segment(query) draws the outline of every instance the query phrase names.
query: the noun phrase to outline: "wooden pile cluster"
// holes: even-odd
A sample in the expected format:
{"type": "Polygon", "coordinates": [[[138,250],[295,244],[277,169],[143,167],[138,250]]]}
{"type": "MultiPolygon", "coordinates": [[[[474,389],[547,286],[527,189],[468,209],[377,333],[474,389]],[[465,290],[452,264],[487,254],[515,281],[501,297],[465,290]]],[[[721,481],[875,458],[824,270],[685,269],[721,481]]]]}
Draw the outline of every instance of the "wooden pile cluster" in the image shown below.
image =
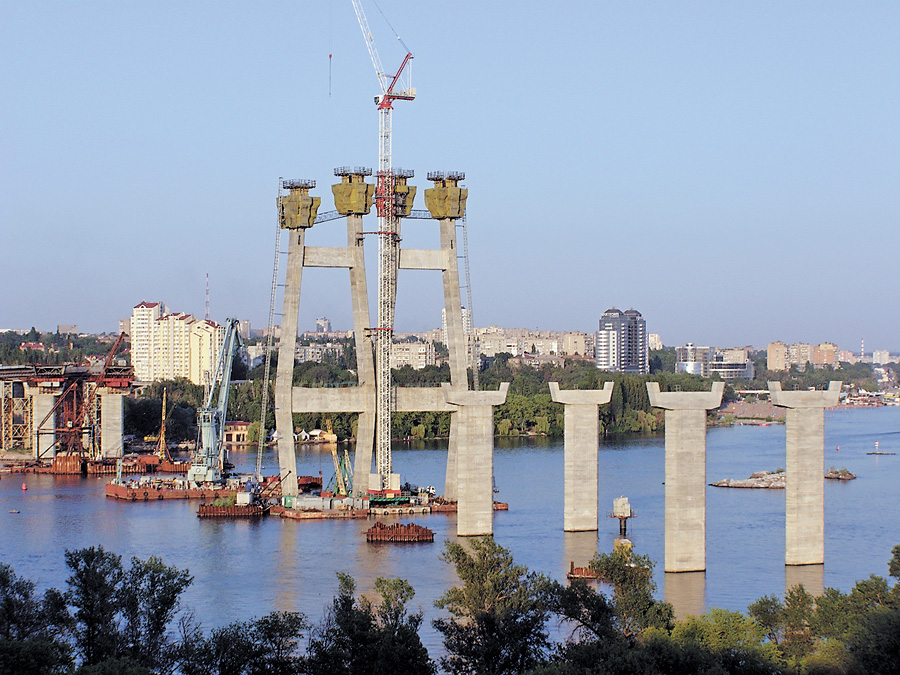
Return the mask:
{"type": "Polygon", "coordinates": [[[367,531],[366,536],[367,542],[434,542],[434,533],[429,529],[413,523],[386,525],[382,522],[378,521],[367,531]]]}

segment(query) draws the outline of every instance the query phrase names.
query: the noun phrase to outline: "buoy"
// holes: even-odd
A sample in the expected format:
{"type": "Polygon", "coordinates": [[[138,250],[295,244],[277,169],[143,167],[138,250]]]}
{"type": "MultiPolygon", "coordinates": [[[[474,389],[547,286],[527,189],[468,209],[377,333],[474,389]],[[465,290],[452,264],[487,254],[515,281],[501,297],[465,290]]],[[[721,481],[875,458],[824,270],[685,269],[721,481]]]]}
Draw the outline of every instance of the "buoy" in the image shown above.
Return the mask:
{"type": "Polygon", "coordinates": [[[838,444],[836,447],[836,451],[839,451],[840,450],[840,446],[838,444]]]}
{"type": "Polygon", "coordinates": [[[26,483],[23,482],[21,488],[24,492],[25,491],[27,490],[27,486],[26,483]]]}

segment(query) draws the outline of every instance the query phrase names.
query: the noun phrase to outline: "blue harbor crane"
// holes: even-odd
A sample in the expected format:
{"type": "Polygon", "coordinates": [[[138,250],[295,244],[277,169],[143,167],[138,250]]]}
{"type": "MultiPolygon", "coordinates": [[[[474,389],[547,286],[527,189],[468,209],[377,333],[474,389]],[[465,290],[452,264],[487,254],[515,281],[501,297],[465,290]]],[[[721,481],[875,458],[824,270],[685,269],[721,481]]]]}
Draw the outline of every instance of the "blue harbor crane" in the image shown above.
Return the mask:
{"type": "Polygon", "coordinates": [[[199,483],[221,481],[227,459],[224,441],[224,432],[231,378],[233,360],[241,344],[237,319],[229,318],[226,322],[226,330],[215,377],[208,391],[205,405],[197,410],[198,441],[187,476],[187,480],[199,483]]]}

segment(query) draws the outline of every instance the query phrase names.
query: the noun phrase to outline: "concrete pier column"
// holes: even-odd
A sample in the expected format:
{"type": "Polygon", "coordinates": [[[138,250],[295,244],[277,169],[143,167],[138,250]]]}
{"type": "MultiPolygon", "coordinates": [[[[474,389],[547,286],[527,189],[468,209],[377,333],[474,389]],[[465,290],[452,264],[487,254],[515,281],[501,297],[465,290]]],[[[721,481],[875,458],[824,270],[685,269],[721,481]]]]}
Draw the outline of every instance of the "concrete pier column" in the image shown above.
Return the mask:
{"type": "Polygon", "coordinates": [[[305,230],[313,226],[321,198],[309,196],[309,189],[315,187],[315,181],[307,180],[283,181],[282,187],[289,190],[289,194],[277,197],[277,206],[281,227],[287,230],[289,242],[284,294],[275,391],[275,418],[278,437],[278,450],[282,495],[297,496],[298,490],[292,412],[292,383],[298,325],[299,304],[304,256],[305,230]]]}
{"type": "MultiPolygon", "coordinates": [[[[38,427],[57,402],[57,396],[53,394],[32,394],[32,447],[35,459],[51,459],[56,453],[54,445],[56,441],[55,432],[49,433],[38,433],[38,427]]],[[[56,421],[52,414],[43,425],[42,430],[51,430],[56,428],[56,421]]]]}
{"type": "Polygon", "coordinates": [[[577,390],[561,391],[557,382],[549,382],[552,401],[564,404],[564,532],[598,531],[598,460],[599,438],[599,406],[609,403],[614,386],[614,382],[605,382],[602,390],[577,390]]]}
{"type": "Polygon", "coordinates": [[[100,393],[100,407],[101,429],[100,447],[103,458],[118,458],[123,456],[124,405],[124,395],[119,393],[100,393]]]}
{"type": "Polygon", "coordinates": [[[706,570],[705,553],[706,431],[706,411],[720,406],[724,387],[724,382],[714,382],[710,392],[660,392],[658,382],[647,382],[647,388],[651,406],[665,410],[665,572],[695,572],[706,570]]]}
{"type": "Polygon", "coordinates": [[[458,406],[457,411],[459,430],[457,462],[458,492],[457,536],[491,535],[493,531],[493,407],[505,402],[509,383],[501,383],[498,391],[482,391],[454,390],[449,383],[442,383],[442,391],[446,402],[458,406]]]}
{"type": "Polygon", "coordinates": [[[457,412],[450,412],[450,431],[448,447],[448,455],[446,473],[445,486],[443,494],[445,499],[449,501],[458,501],[458,459],[459,437],[459,418],[457,412]]]}
{"type": "Polygon", "coordinates": [[[782,391],[780,382],[768,382],[770,398],[775,406],[786,408],[785,558],[785,565],[812,565],[824,563],[824,408],[837,405],[842,382],[830,381],[828,390],[812,391],[782,391]]]}

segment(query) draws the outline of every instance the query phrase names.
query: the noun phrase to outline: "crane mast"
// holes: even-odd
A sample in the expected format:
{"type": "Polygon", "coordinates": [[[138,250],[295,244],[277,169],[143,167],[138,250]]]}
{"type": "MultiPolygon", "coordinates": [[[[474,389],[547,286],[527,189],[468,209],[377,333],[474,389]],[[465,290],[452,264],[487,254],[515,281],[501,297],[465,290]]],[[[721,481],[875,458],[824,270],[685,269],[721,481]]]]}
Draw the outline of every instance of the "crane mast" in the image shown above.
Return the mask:
{"type": "Polygon", "coordinates": [[[375,199],[378,221],[378,272],[379,284],[378,307],[378,324],[375,330],[376,396],[375,460],[376,472],[381,478],[381,486],[370,486],[376,489],[386,489],[392,471],[391,442],[392,386],[390,365],[397,281],[400,220],[394,209],[394,173],[392,163],[392,105],[395,100],[415,100],[415,90],[408,86],[400,91],[396,89],[402,75],[414,56],[408,51],[395,75],[389,77],[385,73],[360,0],[351,0],[381,88],[381,94],[375,98],[379,116],[379,155],[375,199]]]}

